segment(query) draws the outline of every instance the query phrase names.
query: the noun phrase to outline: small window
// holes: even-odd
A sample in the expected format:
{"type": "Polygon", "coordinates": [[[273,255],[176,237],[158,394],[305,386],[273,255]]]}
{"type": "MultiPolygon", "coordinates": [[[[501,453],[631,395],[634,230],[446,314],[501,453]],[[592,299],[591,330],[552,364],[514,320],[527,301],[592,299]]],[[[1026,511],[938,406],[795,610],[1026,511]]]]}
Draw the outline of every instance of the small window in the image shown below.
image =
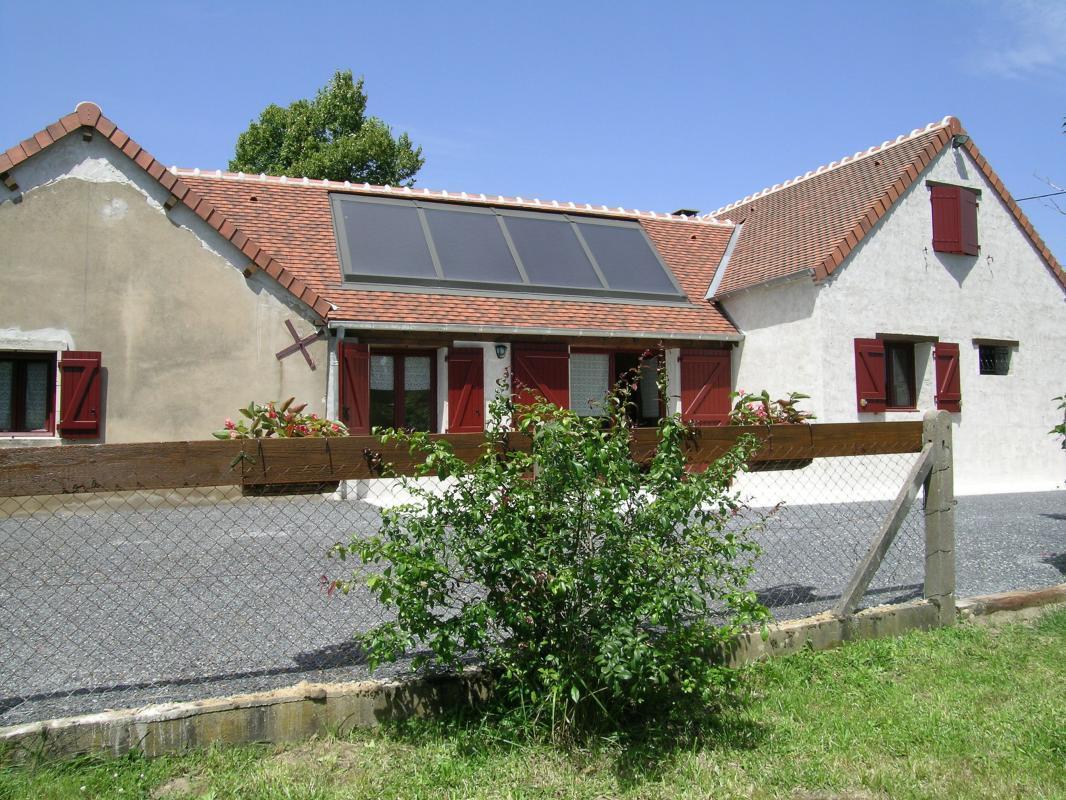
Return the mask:
{"type": "Polygon", "coordinates": [[[433,432],[436,428],[435,352],[391,353],[370,352],[370,426],[375,427],[394,427],[433,432]]]}
{"type": "Polygon", "coordinates": [[[979,345],[979,374],[984,375],[1007,375],[1009,371],[1011,354],[1011,348],[1004,345],[979,345]]]}
{"type": "Polygon", "coordinates": [[[915,371],[914,346],[912,342],[892,342],[886,341],[884,345],[886,373],[886,403],[888,408],[905,409],[913,409],[917,406],[915,371]]]}
{"type": "Polygon", "coordinates": [[[37,353],[0,353],[0,431],[6,434],[19,433],[41,434],[54,431],[54,405],[56,381],[54,355],[37,353]]]}

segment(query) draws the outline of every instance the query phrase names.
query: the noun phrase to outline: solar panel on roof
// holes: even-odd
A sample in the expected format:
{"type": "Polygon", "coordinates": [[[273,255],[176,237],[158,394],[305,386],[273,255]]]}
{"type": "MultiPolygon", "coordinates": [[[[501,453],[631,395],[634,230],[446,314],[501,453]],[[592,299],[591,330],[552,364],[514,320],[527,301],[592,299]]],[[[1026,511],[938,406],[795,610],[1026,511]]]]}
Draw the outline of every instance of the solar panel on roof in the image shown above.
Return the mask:
{"type": "Polygon", "coordinates": [[[522,283],[522,279],[496,216],[491,210],[460,210],[425,206],[424,211],[445,280],[522,283]]]}
{"type": "Polygon", "coordinates": [[[412,200],[333,194],[331,200],[344,277],[349,281],[524,292],[617,299],[686,300],[637,222],[602,220],[563,213],[547,213],[412,200]]]}
{"type": "Polygon", "coordinates": [[[642,292],[675,293],[677,289],[648,243],[642,231],[637,227],[579,222],[577,226],[589,247],[608,285],[613,289],[642,292]]]}
{"type": "Polygon", "coordinates": [[[336,227],[346,255],[345,271],[352,274],[401,278],[436,278],[436,272],[417,209],[411,204],[369,203],[345,203],[334,205],[335,218],[339,212],[341,224],[336,227]]]}
{"type": "Polygon", "coordinates": [[[509,214],[503,218],[531,283],[546,286],[581,288],[604,288],[598,277],[569,221],[560,215],[558,219],[509,214]]]}

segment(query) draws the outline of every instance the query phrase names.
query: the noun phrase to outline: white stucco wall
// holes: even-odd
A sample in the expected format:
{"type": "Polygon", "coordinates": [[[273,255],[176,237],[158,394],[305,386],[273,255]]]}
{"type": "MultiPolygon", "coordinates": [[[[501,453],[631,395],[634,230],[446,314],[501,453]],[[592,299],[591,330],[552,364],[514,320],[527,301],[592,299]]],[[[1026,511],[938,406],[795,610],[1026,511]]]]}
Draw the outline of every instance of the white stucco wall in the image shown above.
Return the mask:
{"type": "Polygon", "coordinates": [[[1066,478],[1066,453],[1046,431],[1062,419],[1051,398],[1066,391],[1066,294],[980,171],[964,151],[948,148],[937,158],[826,282],[818,287],[808,279],[755,289],[725,299],[724,306],[746,336],[736,372],[737,385],[750,390],[768,388],[773,394],[795,389],[813,395],[809,405],[821,421],[838,422],[914,419],[934,408],[935,376],[931,358],[931,339],[960,344],[962,413],[953,414],[957,493],[1049,490],[1062,487],[1066,478]],[[873,338],[881,334],[929,337],[915,348],[919,399],[917,412],[858,413],[855,396],[854,338],[873,338]],[[980,254],[975,257],[934,253],[928,179],[981,190],[978,213],[980,254]],[[980,376],[975,339],[1017,340],[1008,376],[980,376]]]}

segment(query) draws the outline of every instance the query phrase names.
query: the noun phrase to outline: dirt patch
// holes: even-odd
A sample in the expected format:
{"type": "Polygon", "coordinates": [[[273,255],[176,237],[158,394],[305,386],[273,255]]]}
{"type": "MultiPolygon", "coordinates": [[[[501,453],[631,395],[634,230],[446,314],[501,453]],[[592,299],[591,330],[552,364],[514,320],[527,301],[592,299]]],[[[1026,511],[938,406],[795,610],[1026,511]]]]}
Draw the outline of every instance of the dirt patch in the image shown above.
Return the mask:
{"type": "Polygon", "coordinates": [[[310,764],[326,766],[339,771],[350,771],[357,767],[362,760],[364,745],[357,743],[341,741],[312,740],[303,744],[279,752],[270,759],[271,763],[285,767],[306,766],[310,764]]]}
{"type": "Polygon", "coordinates": [[[204,778],[183,776],[183,777],[174,778],[159,786],[150,793],[151,800],[178,800],[178,798],[196,798],[208,792],[209,788],[208,782],[204,778]]]}

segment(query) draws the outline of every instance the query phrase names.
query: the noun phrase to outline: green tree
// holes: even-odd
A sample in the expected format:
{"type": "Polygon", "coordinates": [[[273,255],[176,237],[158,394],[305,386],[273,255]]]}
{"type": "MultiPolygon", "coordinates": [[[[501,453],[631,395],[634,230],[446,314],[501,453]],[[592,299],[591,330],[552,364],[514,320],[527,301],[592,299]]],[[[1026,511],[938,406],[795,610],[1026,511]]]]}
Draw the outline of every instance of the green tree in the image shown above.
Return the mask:
{"type": "Polygon", "coordinates": [[[413,185],[415,175],[424,163],[421,147],[414,147],[406,132],[395,137],[388,125],[378,118],[366,116],[367,98],[362,77],[356,82],[350,70],[337,72],[312,100],[300,99],[285,108],[271,103],[238,139],[234,157],[229,163],[229,169],[235,171],[403,186],[413,185]]]}

